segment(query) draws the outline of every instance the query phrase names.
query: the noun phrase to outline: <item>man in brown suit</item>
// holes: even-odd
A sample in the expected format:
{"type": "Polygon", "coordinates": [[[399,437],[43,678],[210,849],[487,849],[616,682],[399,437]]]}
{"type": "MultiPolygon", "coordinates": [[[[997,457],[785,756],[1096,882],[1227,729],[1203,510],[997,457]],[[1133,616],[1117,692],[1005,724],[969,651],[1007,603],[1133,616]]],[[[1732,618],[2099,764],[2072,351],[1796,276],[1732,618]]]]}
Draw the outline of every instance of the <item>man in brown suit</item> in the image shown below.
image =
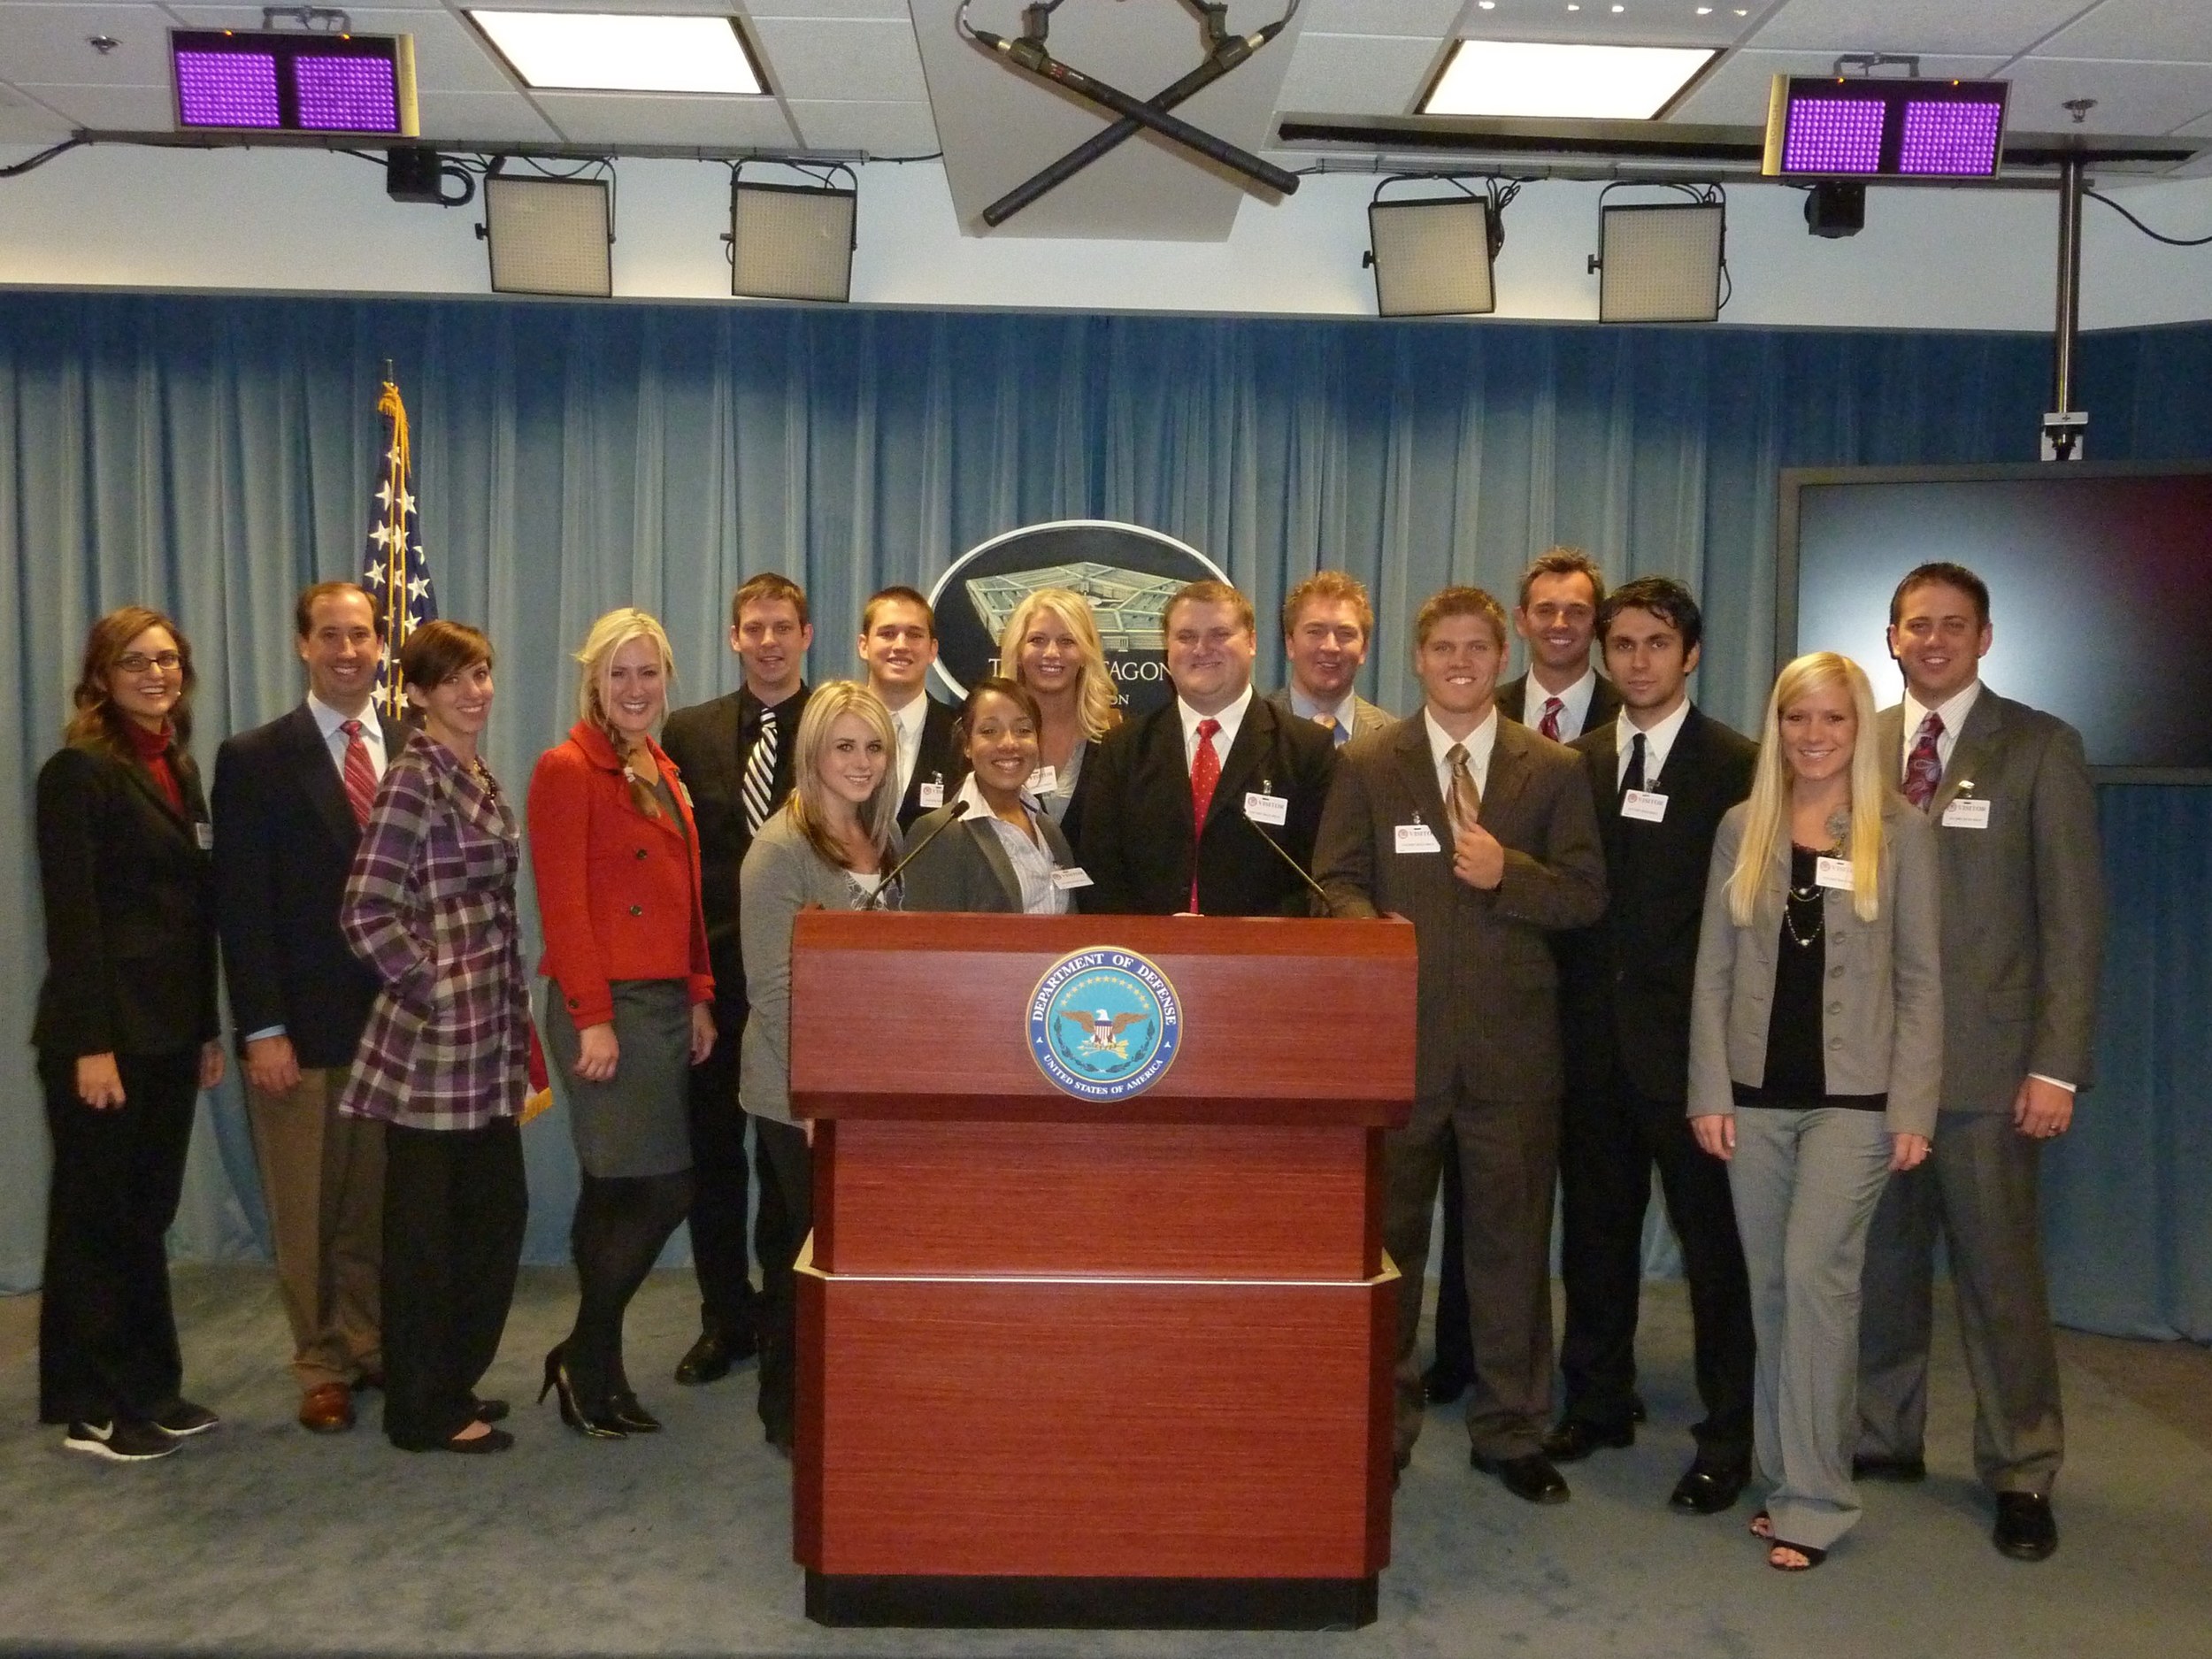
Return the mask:
{"type": "Polygon", "coordinates": [[[1419,713],[1345,747],[1323,814],[1315,865],[1336,916],[1403,915],[1415,926],[1419,952],[1417,1098],[1408,1126],[1386,1137],[1383,1243],[1400,1269],[1396,1461],[1409,1462],[1425,1409],[1416,1341],[1432,1209],[1445,1156],[1455,1155],[1466,1194],[1463,1251],[1472,1309],[1473,1384],[1467,1412],[1473,1464],[1530,1502],[1563,1502],[1569,1489],[1540,1446],[1548,1421],[1553,1349],[1548,1263],[1563,1083],[1556,1010],[1556,971],[1547,933],[1591,925],[1604,909],[1603,856],[1586,772],[1571,751],[1499,716],[1493,694],[1506,641],[1503,608],[1482,589],[1453,587],[1429,599],[1416,619],[1415,667],[1425,696],[1419,713]]]}

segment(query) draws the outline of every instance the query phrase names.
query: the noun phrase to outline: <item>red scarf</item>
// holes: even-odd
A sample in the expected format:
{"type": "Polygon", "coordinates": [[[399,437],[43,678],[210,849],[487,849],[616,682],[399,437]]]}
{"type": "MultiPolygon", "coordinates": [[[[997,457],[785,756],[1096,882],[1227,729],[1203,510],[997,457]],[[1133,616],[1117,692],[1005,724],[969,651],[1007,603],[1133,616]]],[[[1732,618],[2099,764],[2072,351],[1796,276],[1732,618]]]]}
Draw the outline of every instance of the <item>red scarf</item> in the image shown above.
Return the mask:
{"type": "Polygon", "coordinates": [[[161,790],[173,811],[182,813],[183,806],[180,787],[169,757],[173,731],[165,721],[158,730],[150,730],[135,720],[126,718],[123,724],[135,754],[161,790]]]}

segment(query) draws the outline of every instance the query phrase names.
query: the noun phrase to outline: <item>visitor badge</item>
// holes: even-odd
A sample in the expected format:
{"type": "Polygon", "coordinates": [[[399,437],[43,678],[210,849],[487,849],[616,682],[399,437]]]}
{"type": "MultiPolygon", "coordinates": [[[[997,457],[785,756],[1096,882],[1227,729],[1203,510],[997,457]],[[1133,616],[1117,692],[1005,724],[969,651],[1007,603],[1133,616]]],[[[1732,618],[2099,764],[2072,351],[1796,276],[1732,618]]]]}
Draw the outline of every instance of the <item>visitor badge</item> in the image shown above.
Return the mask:
{"type": "Polygon", "coordinates": [[[1247,817],[1256,823],[1283,826],[1287,821],[1287,798],[1263,792],[1248,792],[1244,798],[1244,810],[1247,817]]]}
{"type": "Polygon", "coordinates": [[[213,830],[211,823],[204,820],[195,821],[194,830],[196,847],[203,851],[211,851],[214,842],[213,830]]]}
{"type": "Polygon", "coordinates": [[[1816,870],[1816,885],[1824,888],[1848,891],[1853,887],[1853,870],[1850,859],[1823,856],[1817,859],[1816,870]]]}
{"type": "Polygon", "coordinates": [[[945,787],[941,774],[936,774],[933,781],[922,784],[918,791],[918,806],[926,810],[940,809],[945,804],[945,787]]]}
{"type": "Polygon", "coordinates": [[[1395,851],[1399,854],[1437,854],[1443,850],[1432,828],[1417,818],[1413,823],[1394,826],[1395,851]]]}
{"type": "Polygon", "coordinates": [[[1050,765],[1041,765],[1033,772],[1025,786],[1031,794],[1041,795],[1054,793],[1057,788],[1056,769],[1050,765]]]}
{"type": "Polygon", "coordinates": [[[1619,813],[1624,818],[1653,823],[1663,822],[1668,803],[1668,796],[1663,793],[1632,789],[1624,792],[1619,813]]]}
{"type": "Polygon", "coordinates": [[[1093,880],[1080,866],[1055,867],[1051,878],[1053,886],[1059,890],[1065,891],[1082,888],[1094,885],[1093,880]]]}
{"type": "Polygon", "coordinates": [[[1944,827],[1985,830],[1989,826],[1992,803],[1986,799],[1958,797],[1953,799],[1944,809],[1940,820],[1944,827]]]}

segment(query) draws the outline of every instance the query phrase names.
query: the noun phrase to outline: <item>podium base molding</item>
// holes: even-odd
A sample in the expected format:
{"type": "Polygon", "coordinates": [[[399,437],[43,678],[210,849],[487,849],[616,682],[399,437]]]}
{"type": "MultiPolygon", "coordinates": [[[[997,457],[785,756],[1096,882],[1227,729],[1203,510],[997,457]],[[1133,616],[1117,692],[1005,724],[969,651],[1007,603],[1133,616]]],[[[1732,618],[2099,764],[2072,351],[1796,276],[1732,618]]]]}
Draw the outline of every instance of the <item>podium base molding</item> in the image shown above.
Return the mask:
{"type": "Polygon", "coordinates": [[[813,1623],[833,1627],[1328,1631],[1360,1628],[1375,1621],[1378,1609],[1378,1577],[1350,1579],[951,1576],[830,1574],[810,1571],[805,1573],[805,1612],[813,1623]]]}

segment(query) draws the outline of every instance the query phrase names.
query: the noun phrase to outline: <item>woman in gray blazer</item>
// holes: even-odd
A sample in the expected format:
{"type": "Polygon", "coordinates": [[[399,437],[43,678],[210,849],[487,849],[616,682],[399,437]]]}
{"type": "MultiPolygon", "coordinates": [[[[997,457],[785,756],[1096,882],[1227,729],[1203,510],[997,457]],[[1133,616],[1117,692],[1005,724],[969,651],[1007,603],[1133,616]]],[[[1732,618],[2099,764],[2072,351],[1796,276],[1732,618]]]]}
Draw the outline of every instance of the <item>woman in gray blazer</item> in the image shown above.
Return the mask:
{"type": "Polygon", "coordinates": [[[1722,819],[1709,867],[1693,1004],[1687,1114],[1701,1148],[1729,1163],[1732,1194],[1751,1286],[1755,1340],[1755,1457],[1772,1492],[1750,1529],[1770,1542],[1769,1564],[1781,1571],[1809,1571],[1859,1517],[1848,1455],[1855,1425],[1860,1279],[1870,1217],[1888,1175],[1924,1161],[1936,1121],[1943,1042],[1935,850],[1929,824],[1895,794],[1877,750],[1871,693],[1864,673],[1847,657],[1824,652],[1800,657],[1783,669],[1770,700],[1751,795],[1722,819]]]}
{"type": "Polygon", "coordinates": [[[888,710],[871,690],[851,680],[832,680],[811,692],[794,742],[794,787],[783,807],[762,826],[741,864],[740,915],[749,1011],[741,1047],[740,1104],[757,1119],[763,1171],[762,1205],[778,1205],[789,1224],[777,1232],[778,1251],[763,1260],[764,1308],[759,1340],[759,1410],[769,1443],[787,1455],[793,1443],[795,1399],[795,1251],[810,1229],[811,1170],[808,1133],[793,1118],[789,1099],[790,958],[794,920],[803,908],[858,910],[868,903],[897,857],[896,736],[888,710]]]}
{"type": "Polygon", "coordinates": [[[970,773],[954,801],[914,823],[909,834],[915,850],[902,879],[903,910],[1064,914],[1083,880],[1065,836],[1028,787],[1037,770],[1041,716],[1031,693],[1010,679],[992,676],[978,680],[969,692],[957,730],[970,773]]]}

